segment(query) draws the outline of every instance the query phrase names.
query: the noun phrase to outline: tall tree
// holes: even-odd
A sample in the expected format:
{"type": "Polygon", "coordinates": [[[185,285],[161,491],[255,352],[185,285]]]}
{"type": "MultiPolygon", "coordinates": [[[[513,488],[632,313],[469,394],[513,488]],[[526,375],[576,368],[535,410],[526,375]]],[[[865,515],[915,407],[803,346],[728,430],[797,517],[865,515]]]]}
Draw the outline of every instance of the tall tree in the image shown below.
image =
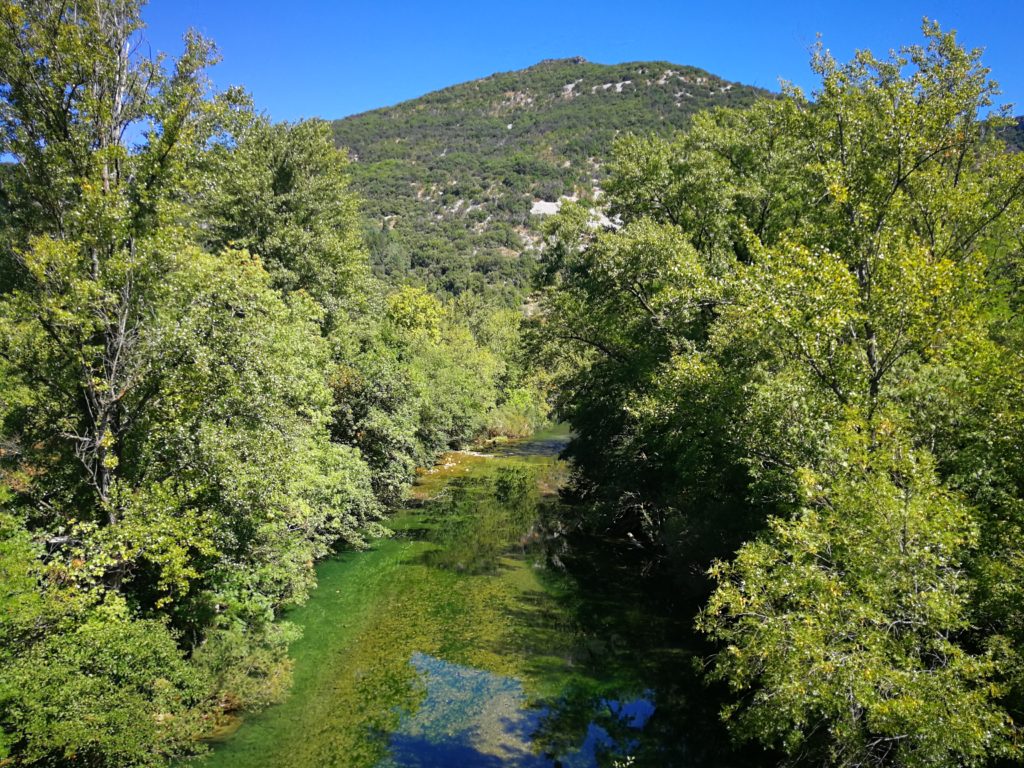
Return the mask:
{"type": "Polygon", "coordinates": [[[1011,322],[1012,272],[997,246],[1019,227],[1024,203],[1024,157],[1008,154],[998,137],[999,112],[985,116],[997,91],[977,52],[961,48],[953,35],[925,22],[925,41],[880,60],[866,51],[841,65],[819,47],[811,63],[822,84],[811,100],[793,88],[743,114],[721,109],[698,117],[691,131],[675,140],[620,140],[608,189],[610,210],[623,221],[619,230],[595,233],[585,211],[570,209],[555,226],[555,246],[548,255],[549,286],[538,330],[562,365],[565,398],[561,407],[578,432],[573,445],[580,491],[601,502],[600,523],[683,569],[729,556],[746,537],[734,562],[711,570],[715,590],[701,626],[725,646],[713,668],[743,696],[727,713],[742,734],[784,747],[794,756],[852,765],[972,765],[1014,751],[1018,664],[1011,653],[1021,621],[1011,602],[1017,586],[994,586],[1019,560],[1021,486],[1007,447],[1021,436],[1013,395],[1022,380],[1011,322]],[[935,728],[939,718],[956,718],[965,730],[935,728]],[[896,547],[871,552],[868,540],[896,547]],[[946,701],[944,714],[925,702],[946,701]]]}
{"type": "Polygon", "coordinates": [[[93,765],[156,765],[189,746],[209,709],[267,701],[286,683],[288,626],[275,623],[282,605],[303,600],[313,581],[313,562],[339,541],[359,546],[379,515],[368,467],[355,449],[329,442],[327,429],[331,407],[323,307],[299,291],[283,296],[257,259],[243,251],[202,252],[195,244],[200,217],[194,207],[212,153],[220,153],[248,106],[238,93],[211,96],[202,72],[214,59],[212,46],[194,34],[186,37],[184,54],[174,63],[141,55],[139,3],[122,0],[78,4],[29,0],[0,3],[0,150],[16,159],[0,176],[7,219],[2,248],[14,267],[0,298],[0,413],[2,421],[3,538],[0,566],[4,579],[0,661],[0,754],[26,765],[81,760],[93,765]]]}
{"type": "Polygon", "coordinates": [[[245,249],[260,258],[280,291],[305,290],[328,310],[331,323],[339,312],[360,308],[369,275],[367,252],[362,242],[363,230],[356,197],[348,190],[347,154],[335,148],[329,124],[317,120],[291,124],[271,124],[266,118],[238,113],[230,145],[221,144],[205,157],[207,185],[199,199],[199,213],[202,218],[201,237],[207,247],[215,252],[226,247],[245,249]]]}

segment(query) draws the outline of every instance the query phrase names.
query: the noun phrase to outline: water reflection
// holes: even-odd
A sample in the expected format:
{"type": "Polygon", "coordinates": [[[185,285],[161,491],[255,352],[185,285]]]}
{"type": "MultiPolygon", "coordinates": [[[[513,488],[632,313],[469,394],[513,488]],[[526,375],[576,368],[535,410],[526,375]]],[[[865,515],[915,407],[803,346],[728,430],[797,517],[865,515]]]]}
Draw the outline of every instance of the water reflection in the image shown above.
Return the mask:
{"type": "Polygon", "coordinates": [[[526,440],[517,440],[497,445],[492,450],[494,455],[502,457],[549,457],[554,458],[560,456],[570,442],[571,434],[567,425],[557,425],[526,440]]]}
{"type": "Polygon", "coordinates": [[[556,435],[531,443],[511,444],[488,455],[467,455],[422,479],[418,504],[391,520],[396,536],[375,543],[370,551],[345,555],[318,566],[319,586],[307,605],[288,613],[304,634],[293,646],[295,682],[288,700],[252,717],[203,762],[204,768],[497,768],[584,768],[700,766],[732,768],[759,764],[733,752],[722,733],[716,707],[699,681],[680,614],[653,591],[651,580],[637,581],[622,553],[597,540],[568,538],[559,522],[557,489],[566,469],[551,457],[565,437],[556,435]]]}
{"type": "Polygon", "coordinates": [[[601,713],[601,722],[589,721],[581,745],[558,753],[548,752],[537,738],[549,730],[561,713],[557,707],[531,706],[523,686],[518,680],[446,661],[426,654],[415,653],[409,662],[419,675],[425,694],[415,711],[406,713],[388,741],[389,754],[377,768],[450,768],[454,766],[474,766],[484,768],[596,768],[614,757],[625,757],[636,745],[636,740],[627,733],[642,730],[655,711],[654,703],[646,696],[629,701],[601,699],[596,704],[601,713]]]}
{"type": "Polygon", "coordinates": [[[458,478],[450,482],[446,493],[426,503],[420,516],[420,527],[414,534],[434,544],[435,548],[424,554],[422,562],[427,565],[473,575],[493,573],[499,569],[503,557],[509,554],[522,554],[532,522],[536,519],[539,500],[537,470],[526,467],[507,467],[499,466],[487,477],[458,478]]]}

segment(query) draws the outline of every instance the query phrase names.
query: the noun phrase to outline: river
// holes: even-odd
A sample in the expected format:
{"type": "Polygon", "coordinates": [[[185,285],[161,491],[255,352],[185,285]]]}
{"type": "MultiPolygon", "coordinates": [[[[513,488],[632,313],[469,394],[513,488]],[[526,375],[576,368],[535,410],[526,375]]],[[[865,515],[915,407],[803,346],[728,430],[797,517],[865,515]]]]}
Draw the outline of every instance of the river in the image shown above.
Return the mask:
{"type": "Polygon", "coordinates": [[[635,592],[622,588],[625,567],[610,561],[574,574],[557,555],[565,546],[552,532],[559,502],[555,492],[566,476],[566,466],[556,458],[568,437],[556,431],[480,454],[455,453],[417,482],[412,503],[389,522],[396,535],[376,542],[369,551],[344,553],[319,565],[319,585],[308,603],[289,612],[287,619],[302,628],[302,637],[293,644],[294,683],[285,701],[241,720],[240,728],[214,742],[212,753],[198,761],[202,768],[361,768],[493,767],[540,768],[687,764],[682,729],[687,688],[676,679],[694,665],[677,640],[680,628],[635,592]]]}

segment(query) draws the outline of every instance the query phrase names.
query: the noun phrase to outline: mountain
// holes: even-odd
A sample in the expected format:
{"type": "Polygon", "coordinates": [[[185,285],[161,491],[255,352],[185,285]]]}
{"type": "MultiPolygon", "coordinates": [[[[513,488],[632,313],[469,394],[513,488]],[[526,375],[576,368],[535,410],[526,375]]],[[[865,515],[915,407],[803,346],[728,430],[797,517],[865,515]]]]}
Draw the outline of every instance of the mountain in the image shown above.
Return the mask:
{"type": "Polygon", "coordinates": [[[1024,151],[1024,116],[1017,116],[1014,123],[1001,130],[1000,135],[1010,148],[1015,151],[1024,151]]]}
{"type": "Polygon", "coordinates": [[[512,306],[520,301],[536,259],[540,222],[562,196],[589,196],[600,179],[615,135],[626,132],[666,134],[685,127],[695,112],[716,106],[744,106],[769,92],[722,79],[700,69],[663,62],[637,62],[605,66],[576,58],[544,61],[529,68],[460,84],[393,106],[334,121],[335,142],[350,152],[354,187],[365,198],[373,263],[380,274],[402,280],[410,276],[433,289],[457,295],[467,290],[495,293],[512,306]]]}

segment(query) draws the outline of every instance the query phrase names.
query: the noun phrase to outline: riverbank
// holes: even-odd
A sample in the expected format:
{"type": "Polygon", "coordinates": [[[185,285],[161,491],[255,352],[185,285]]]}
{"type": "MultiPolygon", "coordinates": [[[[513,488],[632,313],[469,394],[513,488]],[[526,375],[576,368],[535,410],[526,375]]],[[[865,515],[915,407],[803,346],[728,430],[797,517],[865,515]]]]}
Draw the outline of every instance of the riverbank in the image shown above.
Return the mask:
{"type": "Polygon", "coordinates": [[[567,436],[556,432],[478,452],[457,453],[420,477],[415,490],[418,504],[397,514],[390,523],[396,536],[375,543],[369,551],[344,553],[319,565],[319,586],[308,603],[286,615],[304,634],[293,645],[294,684],[286,701],[245,719],[239,728],[213,745],[213,753],[198,762],[204,768],[310,768],[324,766],[515,766],[525,768],[560,765],[582,768],[627,761],[645,753],[660,754],[664,765],[681,744],[669,717],[674,690],[665,684],[665,668],[686,668],[687,655],[673,640],[679,634],[668,617],[653,615],[642,600],[582,591],[579,583],[549,561],[545,525],[559,502],[553,492],[565,478],[565,467],[556,457],[567,436]]]}

